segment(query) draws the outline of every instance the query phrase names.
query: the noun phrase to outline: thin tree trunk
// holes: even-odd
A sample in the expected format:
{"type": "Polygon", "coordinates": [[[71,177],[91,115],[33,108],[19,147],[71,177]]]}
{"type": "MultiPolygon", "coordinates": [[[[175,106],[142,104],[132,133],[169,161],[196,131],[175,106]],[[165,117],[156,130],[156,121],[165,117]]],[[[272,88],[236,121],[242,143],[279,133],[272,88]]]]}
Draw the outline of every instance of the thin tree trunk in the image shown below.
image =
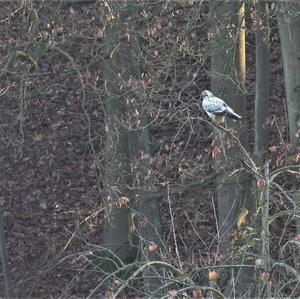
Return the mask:
{"type": "Polygon", "coordinates": [[[268,126],[266,125],[266,121],[269,110],[269,76],[270,71],[269,48],[269,27],[268,4],[264,1],[258,1],[256,5],[256,31],[255,35],[256,43],[256,84],[255,107],[255,138],[254,151],[256,156],[256,160],[259,166],[263,163],[267,149],[269,138],[268,126]]]}
{"type": "Polygon", "coordinates": [[[8,266],[8,261],[5,244],[4,229],[3,211],[4,210],[0,209],[0,254],[2,269],[2,274],[4,278],[5,284],[5,288],[6,298],[9,299],[14,297],[13,294],[12,286],[9,273],[8,266]]]}
{"type": "MultiPolygon", "coordinates": [[[[300,2],[289,2],[283,1],[278,4],[279,8],[279,12],[278,14],[281,44],[283,59],[284,72],[286,96],[287,100],[288,115],[289,131],[290,141],[293,145],[298,146],[300,145],[299,139],[300,127],[300,18],[299,14],[300,10],[300,2]]],[[[296,203],[298,216],[300,212],[300,204],[299,185],[296,181],[296,191],[294,196],[296,203]]],[[[300,221],[296,219],[297,223],[297,233],[300,234],[300,221]]]]}
{"type": "MultiPolygon", "coordinates": [[[[254,124],[255,122],[254,152],[257,165],[260,166],[264,165],[265,169],[269,168],[269,162],[265,162],[269,140],[269,133],[268,124],[266,123],[269,111],[269,91],[270,69],[270,58],[269,51],[270,53],[269,34],[269,20],[268,3],[265,1],[256,1],[255,11],[256,19],[255,30],[256,52],[256,81],[255,104],[255,113],[254,124]]],[[[256,254],[264,256],[268,249],[266,245],[268,241],[269,235],[265,232],[268,232],[268,228],[265,224],[268,220],[267,214],[269,206],[267,204],[264,208],[264,213],[261,217],[261,219],[256,218],[257,236],[262,235],[262,242],[259,242],[254,249],[256,254]]],[[[260,195],[255,182],[253,189],[253,202],[259,202],[260,195]]],[[[257,296],[262,291],[258,288],[253,288],[252,296],[257,296]]],[[[264,269],[268,269],[268,267],[264,267],[264,269]]]]}

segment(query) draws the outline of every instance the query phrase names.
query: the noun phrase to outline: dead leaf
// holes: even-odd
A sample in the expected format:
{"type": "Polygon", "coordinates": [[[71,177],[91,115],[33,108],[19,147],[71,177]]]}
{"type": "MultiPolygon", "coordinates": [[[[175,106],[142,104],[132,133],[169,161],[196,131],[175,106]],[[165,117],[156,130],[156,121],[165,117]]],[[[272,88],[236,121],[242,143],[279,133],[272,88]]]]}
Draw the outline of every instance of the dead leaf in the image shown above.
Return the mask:
{"type": "Polygon", "coordinates": [[[276,152],[278,148],[278,146],[274,145],[272,145],[272,146],[268,148],[270,152],[276,152]]]}
{"type": "Polygon", "coordinates": [[[221,149],[217,146],[214,146],[212,150],[212,157],[214,158],[220,154],[221,153],[221,149]]]}

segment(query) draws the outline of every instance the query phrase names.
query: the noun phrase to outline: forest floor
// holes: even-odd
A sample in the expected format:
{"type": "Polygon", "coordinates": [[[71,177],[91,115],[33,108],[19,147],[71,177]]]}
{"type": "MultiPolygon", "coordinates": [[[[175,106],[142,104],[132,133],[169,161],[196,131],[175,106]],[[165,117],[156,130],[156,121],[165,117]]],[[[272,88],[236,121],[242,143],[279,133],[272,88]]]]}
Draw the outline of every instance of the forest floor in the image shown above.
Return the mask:
{"type": "MultiPolygon", "coordinates": [[[[104,213],[101,188],[98,175],[96,159],[101,159],[97,153],[103,149],[105,133],[102,108],[97,98],[91,98],[83,104],[78,87],[79,80],[68,79],[53,85],[41,96],[35,96],[29,99],[25,94],[35,92],[21,84],[26,74],[19,72],[19,79],[9,81],[7,93],[1,96],[0,143],[1,168],[0,177],[1,190],[0,199],[0,206],[4,209],[5,235],[10,277],[18,296],[34,298],[85,297],[100,279],[96,274],[85,276],[83,268],[85,264],[84,252],[89,251],[92,244],[101,244],[101,236],[104,213]],[[96,148],[90,147],[91,139],[96,148]],[[86,112],[91,124],[87,124],[86,112]],[[87,133],[90,128],[91,136],[87,133]]],[[[161,199],[161,209],[163,220],[163,230],[165,244],[171,255],[175,254],[173,234],[171,230],[170,206],[179,247],[180,257],[183,263],[199,265],[205,264],[209,254],[214,255],[216,228],[214,204],[215,186],[213,182],[205,188],[161,199]]],[[[272,136],[270,146],[277,143],[280,133],[286,140],[286,122],[285,115],[282,59],[278,40],[274,32],[271,50],[271,67],[272,76],[270,114],[276,121],[276,126],[271,128],[272,136]]],[[[0,20],[5,29],[0,32],[1,41],[0,52],[2,62],[6,60],[14,46],[21,50],[29,38],[30,33],[25,25],[29,17],[19,10],[17,2],[6,2],[0,13],[0,20]]],[[[68,67],[68,63],[45,56],[37,69],[30,73],[26,79],[40,86],[54,79],[68,67]]],[[[247,81],[249,118],[248,123],[250,135],[253,141],[253,120],[255,77],[255,48],[253,35],[249,34],[247,46],[247,81]]],[[[96,16],[88,4],[85,8],[73,7],[68,13],[76,13],[76,22],[87,28],[96,16]]],[[[204,128],[202,133],[205,138],[196,146],[196,152],[203,152],[210,143],[210,128],[204,128]]],[[[174,134],[174,128],[171,122],[163,128],[163,135],[174,134]]],[[[46,29],[51,20],[47,14],[40,15],[46,29]]],[[[211,156],[203,167],[209,172],[212,162],[211,156]]],[[[181,131],[178,140],[185,142],[188,135],[181,131]]],[[[4,292],[4,282],[0,279],[0,297],[4,292]]],[[[186,150],[184,158],[196,154],[191,150],[186,150]]],[[[65,27],[64,35],[73,34],[70,27],[65,27]]],[[[209,86],[209,82],[203,83],[209,86]]]]}

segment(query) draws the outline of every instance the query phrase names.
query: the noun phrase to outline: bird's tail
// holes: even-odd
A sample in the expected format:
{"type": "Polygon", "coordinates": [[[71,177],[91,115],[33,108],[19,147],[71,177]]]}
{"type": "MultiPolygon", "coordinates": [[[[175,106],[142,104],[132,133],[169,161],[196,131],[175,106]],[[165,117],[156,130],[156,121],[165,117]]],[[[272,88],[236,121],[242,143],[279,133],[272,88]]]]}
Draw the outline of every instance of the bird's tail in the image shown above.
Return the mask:
{"type": "Polygon", "coordinates": [[[227,116],[233,119],[238,120],[242,119],[242,118],[239,114],[235,113],[232,109],[227,109],[227,116]]]}

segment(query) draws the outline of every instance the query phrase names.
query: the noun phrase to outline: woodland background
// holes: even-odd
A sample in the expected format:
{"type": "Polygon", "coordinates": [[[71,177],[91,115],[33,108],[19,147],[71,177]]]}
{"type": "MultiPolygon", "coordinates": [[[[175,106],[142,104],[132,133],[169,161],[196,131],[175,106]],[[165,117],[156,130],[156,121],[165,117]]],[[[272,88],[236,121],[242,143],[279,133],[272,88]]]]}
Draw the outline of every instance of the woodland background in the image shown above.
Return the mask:
{"type": "Polygon", "coordinates": [[[0,281],[0,292],[8,297],[49,298],[114,298],[145,298],[256,297],[300,297],[299,259],[300,246],[299,211],[299,150],[298,143],[300,119],[300,6],[298,1],[208,1],[185,0],[123,1],[87,0],[38,1],[30,0],[10,1],[2,0],[0,12],[0,94],[1,210],[1,265],[4,279],[0,281]],[[228,122],[225,127],[212,124],[201,108],[200,93],[209,88],[244,117],[241,123],[228,122]],[[211,276],[215,271],[217,278],[211,276]]]}

